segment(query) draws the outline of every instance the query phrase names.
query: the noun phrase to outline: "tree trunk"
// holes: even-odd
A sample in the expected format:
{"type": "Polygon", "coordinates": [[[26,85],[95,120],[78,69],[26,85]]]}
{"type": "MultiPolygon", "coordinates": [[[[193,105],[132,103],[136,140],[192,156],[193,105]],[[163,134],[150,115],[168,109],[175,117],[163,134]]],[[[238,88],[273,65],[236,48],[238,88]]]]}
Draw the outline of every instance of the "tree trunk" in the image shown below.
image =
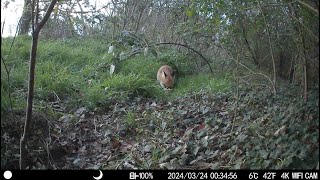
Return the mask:
{"type": "MultiPolygon", "coordinates": [[[[36,55],[37,51],[38,39],[40,31],[49,18],[51,13],[53,10],[55,4],[56,4],[57,0],[52,0],[43,18],[39,24],[37,24],[33,25],[34,29],[32,33],[32,49],[30,55],[29,71],[28,92],[27,107],[26,118],[24,127],[24,131],[23,135],[20,140],[20,169],[25,169],[26,167],[26,160],[25,158],[27,154],[26,143],[30,134],[31,128],[33,98],[34,96],[34,79],[35,75],[36,55]]],[[[34,7],[34,3],[32,6],[34,7]]]]}
{"type": "Polygon", "coordinates": [[[247,35],[246,30],[244,25],[245,21],[244,23],[245,20],[243,16],[243,19],[240,20],[240,25],[242,29],[242,32],[245,44],[247,46],[247,50],[248,49],[252,59],[253,59],[254,64],[259,68],[260,68],[260,65],[257,59],[253,50],[250,45],[247,35]]]}
{"type": "Polygon", "coordinates": [[[276,80],[277,74],[275,60],[273,50],[271,39],[272,39],[271,37],[270,28],[267,26],[269,26],[267,21],[266,20],[264,11],[261,6],[259,1],[258,0],[258,4],[260,11],[261,9],[262,16],[264,21],[267,34],[269,46],[271,59],[272,60],[273,72],[273,93],[276,94],[276,80]]]}
{"type": "Polygon", "coordinates": [[[22,15],[20,19],[19,33],[17,34],[21,35],[25,35],[28,34],[30,28],[32,15],[31,4],[31,0],[24,0],[24,6],[22,15]]]}
{"type": "Polygon", "coordinates": [[[137,33],[138,32],[141,19],[143,13],[146,7],[146,5],[143,5],[138,8],[140,12],[138,18],[137,23],[136,21],[136,26],[135,33],[137,33]]]}

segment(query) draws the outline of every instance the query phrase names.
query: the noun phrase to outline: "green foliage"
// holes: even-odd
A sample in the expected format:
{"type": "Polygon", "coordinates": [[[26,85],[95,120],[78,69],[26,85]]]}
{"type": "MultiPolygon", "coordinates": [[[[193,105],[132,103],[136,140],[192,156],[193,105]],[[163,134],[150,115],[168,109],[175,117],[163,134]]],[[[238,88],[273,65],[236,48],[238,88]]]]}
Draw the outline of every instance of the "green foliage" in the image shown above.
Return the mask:
{"type": "Polygon", "coordinates": [[[101,85],[97,83],[93,83],[93,85],[89,87],[84,87],[81,91],[81,100],[77,101],[73,100],[76,102],[74,103],[79,103],[82,105],[91,109],[94,109],[99,107],[102,109],[108,109],[108,107],[110,103],[112,93],[111,92],[107,92],[101,85]]]}
{"type": "MultiPolygon", "coordinates": [[[[75,102],[71,99],[78,99],[81,94],[79,94],[80,90],[86,85],[87,81],[93,78],[97,78],[102,74],[104,69],[99,66],[104,61],[103,57],[105,53],[102,49],[106,47],[102,44],[98,44],[93,40],[82,41],[80,40],[75,39],[71,40],[59,40],[39,41],[39,45],[36,68],[35,81],[35,92],[36,102],[41,102],[42,100],[49,101],[63,100],[65,102],[75,102]]],[[[10,72],[10,83],[14,105],[14,107],[20,107],[21,103],[25,104],[26,103],[20,100],[24,100],[26,96],[28,76],[28,63],[29,55],[26,57],[25,52],[30,52],[30,38],[18,36],[15,41],[12,52],[9,51],[12,39],[10,38],[5,38],[2,47],[2,54],[10,72]]],[[[6,82],[6,76],[3,65],[1,65],[1,81],[6,82]]],[[[7,93],[3,93],[2,98],[5,102],[7,93]]],[[[7,108],[7,103],[2,104],[7,108]]]]}
{"type": "MultiPolygon", "coordinates": [[[[259,73],[274,70],[280,77],[289,75],[294,67],[293,80],[297,85],[305,84],[303,76],[307,73],[307,82],[310,89],[319,86],[318,77],[319,73],[318,60],[319,19],[317,3],[294,1],[229,1],[217,0],[167,1],[120,1],[113,8],[113,16],[96,13],[75,18],[54,12],[60,17],[51,21],[41,34],[47,39],[39,39],[36,70],[34,107],[56,119],[58,118],[55,110],[51,108],[52,104],[58,102],[60,106],[67,106],[66,112],[72,112],[82,106],[91,110],[101,109],[104,117],[93,113],[94,121],[78,121],[77,117],[66,118],[54,127],[61,130],[74,128],[71,137],[71,144],[81,141],[80,153],[90,154],[87,147],[92,143],[92,136],[103,141],[103,148],[108,149],[111,143],[113,159],[105,164],[117,164],[113,167],[133,168],[163,168],[174,169],[186,167],[212,169],[311,169],[319,160],[319,90],[306,92],[309,100],[305,104],[300,96],[301,90],[275,80],[277,95],[270,93],[267,88],[271,86],[270,81],[259,73]],[[162,64],[168,64],[176,70],[176,86],[170,91],[163,91],[156,80],[156,72],[162,64]],[[194,48],[208,58],[216,74],[206,74],[206,64],[179,46],[179,52],[173,50],[173,46],[156,45],[158,41],[179,42],[194,48]],[[83,37],[79,39],[47,40],[48,37],[89,36],[99,32],[99,38],[83,37]],[[241,77],[239,87],[235,87],[231,90],[233,77],[241,77]],[[123,154],[128,151],[126,159],[118,161],[117,149],[123,154]],[[115,65],[115,72],[110,74],[111,64],[115,65]],[[115,139],[108,137],[109,134],[119,136],[115,139]],[[243,87],[242,82],[249,84],[247,89],[243,87]],[[57,27],[65,30],[52,32],[57,27]],[[238,60],[242,65],[236,64],[234,60],[238,60]],[[87,130],[94,125],[94,131],[87,130]],[[264,88],[250,89],[255,86],[264,88]],[[120,127],[123,123],[127,128],[120,127]],[[303,65],[307,65],[306,72],[303,65]],[[66,124],[71,124],[67,129],[66,124]],[[217,71],[223,71],[220,75],[217,71]]],[[[11,48],[12,38],[4,38],[1,47],[1,56],[8,66],[10,73],[9,83],[1,63],[1,116],[8,114],[11,100],[14,110],[24,108],[26,99],[31,36],[18,36],[11,48]],[[12,100],[8,99],[11,91],[12,100]]],[[[7,147],[17,147],[12,141],[18,137],[6,132],[3,136],[7,147]]],[[[77,159],[70,164],[80,167],[88,160],[77,159]]],[[[15,157],[14,152],[2,150],[1,155],[7,156],[11,153],[15,157]]],[[[70,134],[66,136],[56,136],[67,142],[70,134]]],[[[104,167],[105,159],[99,156],[100,163],[104,167]]],[[[94,144],[95,149],[101,149],[100,145],[94,144]]],[[[21,127],[9,121],[10,125],[21,127]]],[[[44,159],[38,155],[36,159],[44,159]]],[[[11,130],[16,128],[3,128],[11,130]]]]}
{"type": "MultiPolygon", "coordinates": [[[[275,97],[269,90],[259,89],[253,91],[247,88],[239,88],[239,97],[233,92],[222,93],[204,91],[189,93],[166,102],[156,100],[149,104],[143,103],[139,100],[120,103],[116,106],[120,110],[107,113],[113,115],[118,112],[116,119],[122,119],[127,129],[126,135],[122,140],[129,139],[137,144],[139,148],[126,150],[132,155],[126,160],[140,157],[144,160],[132,165],[139,169],[149,168],[160,169],[183,169],[187,168],[202,169],[205,163],[207,169],[311,169],[318,163],[319,155],[319,120],[319,112],[316,99],[320,96],[316,93],[311,93],[310,98],[315,100],[307,105],[303,103],[303,99],[283,89],[275,97]],[[130,132],[135,132],[133,137],[130,132]],[[133,102],[137,106],[132,106],[133,102]],[[121,109],[125,112],[121,114],[121,109]]],[[[118,130],[114,130],[112,134],[117,134],[118,130]]],[[[108,164],[109,168],[113,166],[108,164]]]]}
{"type": "MultiPolygon", "coordinates": [[[[158,91],[152,91],[158,96],[164,98],[177,98],[182,95],[188,92],[196,92],[202,90],[210,91],[215,92],[222,92],[227,91],[230,87],[230,80],[224,76],[219,75],[215,78],[212,77],[212,75],[205,74],[201,74],[195,75],[193,66],[190,60],[185,56],[183,54],[172,51],[168,51],[164,53],[160,53],[158,57],[147,56],[149,57],[137,56],[122,62],[119,64],[120,72],[126,75],[138,74],[144,76],[149,79],[151,84],[156,81],[156,74],[158,70],[162,65],[167,64],[173,67],[176,71],[176,85],[172,92],[168,93],[159,92],[159,86],[157,87],[158,91]]],[[[126,89],[122,87],[121,89],[126,89]]]]}
{"type": "Polygon", "coordinates": [[[107,48],[104,44],[98,43],[92,40],[86,39],[88,40],[81,40],[73,39],[71,40],[57,40],[59,41],[54,40],[46,41],[47,42],[41,41],[39,42],[38,55],[38,62],[47,61],[51,60],[57,63],[64,63],[70,65],[78,70],[82,69],[86,65],[96,65],[102,62],[103,53],[107,53],[107,48]]]}
{"type": "Polygon", "coordinates": [[[4,56],[6,60],[10,63],[14,64],[18,62],[27,62],[29,59],[30,55],[30,51],[31,37],[27,36],[19,36],[19,37],[15,39],[11,38],[6,38],[2,39],[1,52],[3,58],[4,56]],[[11,46],[11,44],[14,39],[15,41],[12,47],[11,46]],[[11,48],[11,52],[10,53],[10,48],[11,48]]]}
{"type": "Polygon", "coordinates": [[[174,89],[172,93],[172,95],[178,97],[184,94],[188,93],[201,91],[203,90],[209,92],[215,92],[213,93],[220,92],[226,92],[230,90],[231,84],[230,80],[227,78],[222,77],[216,78],[212,77],[212,75],[204,74],[197,74],[199,75],[187,76],[181,78],[177,81],[177,85],[174,89]]]}
{"type": "MultiPolygon", "coordinates": [[[[118,71],[110,76],[109,65],[113,58],[101,49],[103,45],[75,40],[42,42],[36,67],[35,100],[35,107],[39,110],[56,118],[58,113],[52,108],[50,103],[58,101],[70,111],[83,107],[105,114],[106,119],[98,117],[96,123],[102,119],[101,126],[97,126],[97,131],[104,129],[107,133],[125,135],[127,133],[138,142],[148,142],[140,150],[149,155],[136,166],[140,168],[168,168],[194,166],[199,162],[207,162],[207,168],[216,169],[241,169],[245,168],[254,169],[311,169],[319,158],[319,129],[319,111],[317,102],[319,98],[318,91],[310,91],[308,95],[309,99],[308,103],[304,103],[301,97],[297,96],[299,89],[279,86],[276,96],[266,89],[253,89],[240,87],[238,98],[230,74],[218,73],[214,75],[194,72],[195,67],[192,61],[182,54],[168,50],[159,53],[157,57],[140,55],[132,57],[120,62],[116,67],[118,71]],[[164,64],[171,65],[178,71],[176,85],[171,91],[163,91],[156,79],[156,73],[159,67],[164,64]],[[109,128],[118,126],[120,120],[126,127],[120,127],[121,132],[117,132],[118,128],[109,128]],[[112,124],[105,127],[107,121],[112,124]],[[174,146],[167,147],[168,142],[174,146]]],[[[10,69],[12,100],[14,109],[25,108],[27,84],[27,61],[18,54],[10,54],[4,59],[10,69]]],[[[10,106],[8,92],[9,84],[2,64],[1,69],[1,115],[7,115],[10,106]]],[[[8,44],[4,44],[2,48],[7,49],[8,44]]],[[[114,140],[115,146],[118,142],[114,140]]]]}
{"type": "MultiPolygon", "coordinates": [[[[26,106],[25,97],[23,90],[17,88],[12,85],[13,84],[14,84],[11,80],[10,84],[11,83],[10,89],[9,88],[8,82],[6,77],[7,76],[2,74],[1,77],[1,116],[7,114],[9,111],[11,107],[11,105],[18,109],[24,108],[26,106]],[[9,91],[10,90],[11,94],[11,99],[10,101],[9,91]]],[[[1,74],[3,72],[2,70],[1,74]]]]}
{"type": "Polygon", "coordinates": [[[36,85],[36,89],[38,90],[36,94],[40,99],[44,99],[48,100],[48,96],[53,94],[54,92],[61,99],[63,100],[68,97],[72,96],[72,94],[75,89],[75,88],[80,87],[82,83],[81,82],[76,75],[72,74],[69,67],[61,63],[62,64],[56,64],[58,63],[51,61],[53,60],[47,60],[49,61],[37,63],[39,64],[38,65],[36,71],[36,79],[35,77],[36,85]]]}
{"type": "MultiPolygon", "coordinates": [[[[204,89],[218,91],[222,91],[228,87],[228,81],[214,79],[207,75],[194,76],[190,77],[189,75],[193,74],[192,61],[187,59],[183,54],[172,51],[168,51],[158,54],[159,57],[138,55],[122,61],[116,67],[116,74],[110,75],[109,66],[112,61],[112,56],[106,52],[107,47],[89,39],[85,41],[75,39],[71,40],[56,40],[40,41],[36,68],[35,85],[35,94],[36,102],[49,101],[51,102],[59,100],[63,101],[69,108],[84,106],[94,109],[103,106],[108,106],[114,97],[124,100],[128,97],[142,96],[147,97],[153,97],[170,98],[177,97],[186,92],[196,91],[204,89]],[[176,70],[177,80],[176,78],[177,85],[175,90],[171,93],[164,92],[157,82],[156,77],[157,70],[164,64],[171,65],[176,70]]],[[[14,97],[18,98],[20,102],[14,101],[14,106],[21,106],[17,104],[26,104],[21,100],[26,98],[28,70],[28,61],[22,58],[19,53],[24,54],[21,52],[14,54],[8,55],[5,60],[11,70],[10,74],[14,97]]],[[[29,40],[23,40],[25,38],[17,37],[17,41],[21,47],[28,47],[29,40]]],[[[2,109],[8,109],[8,99],[6,95],[2,97],[3,104],[2,109]]],[[[7,49],[10,41],[7,38],[2,48],[7,49]]],[[[5,76],[4,71],[2,71],[2,82],[5,76]]],[[[4,87],[2,87],[2,92],[6,92],[4,87]]],[[[6,49],[3,53],[8,53],[6,49]]]]}
{"type": "MultiPolygon", "coordinates": [[[[237,145],[245,154],[241,167],[255,169],[293,169],[311,169],[319,157],[319,153],[315,150],[320,148],[316,142],[319,140],[318,131],[314,128],[319,126],[318,117],[319,110],[316,108],[315,104],[305,105],[300,97],[294,97],[285,90],[278,92],[277,96],[273,96],[267,92],[251,92],[243,95],[238,103],[237,111],[240,116],[237,119],[244,124],[239,124],[239,128],[248,130],[241,132],[236,138],[238,141],[237,145]],[[244,141],[244,138],[249,139],[251,141],[244,141]]],[[[230,104],[231,110],[233,105],[230,104]]]]}
{"type": "MultiPolygon", "coordinates": [[[[215,169],[311,169],[318,163],[319,157],[319,120],[319,110],[315,101],[307,105],[303,103],[303,99],[285,90],[279,91],[277,96],[273,96],[271,92],[261,89],[254,91],[241,87],[239,99],[235,96],[234,92],[222,93],[212,93],[204,91],[197,93],[192,93],[175,100],[163,111],[158,114],[147,116],[146,119],[156,119],[160,116],[158,128],[160,142],[165,141],[166,137],[161,138],[163,134],[168,134],[183,131],[183,133],[175,139],[170,141],[182,141],[182,143],[170,148],[163,148],[164,152],[159,163],[166,168],[171,169],[175,167],[198,167],[196,162],[206,162],[208,168],[215,169]],[[167,128],[160,125],[167,123],[170,124],[167,128]],[[187,126],[184,130],[179,124],[181,123],[187,126]],[[205,124],[199,119],[205,119],[205,124]],[[200,114],[207,114],[205,117],[200,114]],[[176,120],[170,122],[172,118],[176,120]]],[[[316,99],[320,96],[316,93],[312,95],[312,99],[316,99]]]]}
{"type": "Polygon", "coordinates": [[[146,77],[150,79],[156,79],[158,69],[160,68],[162,64],[156,58],[150,57],[136,56],[132,58],[122,62],[120,65],[121,73],[126,74],[131,74],[131,73],[144,75],[146,77]]]}
{"type": "Polygon", "coordinates": [[[159,56],[158,61],[162,63],[162,65],[165,64],[169,65],[175,69],[176,69],[177,72],[176,73],[178,77],[181,77],[193,74],[194,73],[195,65],[194,61],[191,59],[190,59],[185,55],[181,53],[178,53],[174,51],[169,51],[160,55],[159,56]]]}
{"type": "Polygon", "coordinates": [[[1,115],[2,117],[3,113],[7,112],[9,110],[10,106],[10,100],[8,92],[8,88],[7,90],[8,86],[4,84],[6,84],[7,83],[2,83],[6,81],[2,81],[2,78],[1,80],[1,115]]]}
{"type": "Polygon", "coordinates": [[[137,123],[136,120],[135,115],[132,111],[128,111],[124,120],[124,123],[131,128],[135,127],[137,123]]]}
{"type": "Polygon", "coordinates": [[[146,56],[148,55],[149,51],[155,56],[157,56],[157,48],[153,45],[148,43],[148,41],[144,36],[143,34],[140,34],[128,31],[122,31],[119,36],[115,38],[115,40],[111,42],[109,48],[108,53],[112,54],[113,64],[117,65],[119,62],[127,59],[134,55],[143,53],[145,57],[146,56]]]}
{"type": "Polygon", "coordinates": [[[153,80],[146,77],[142,74],[134,74],[132,73],[127,75],[119,74],[116,75],[111,78],[105,80],[100,84],[108,91],[114,91],[118,92],[120,91],[128,95],[129,96],[137,96],[153,97],[157,92],[158,91],[156,86],[154,85],[153,80]]]}

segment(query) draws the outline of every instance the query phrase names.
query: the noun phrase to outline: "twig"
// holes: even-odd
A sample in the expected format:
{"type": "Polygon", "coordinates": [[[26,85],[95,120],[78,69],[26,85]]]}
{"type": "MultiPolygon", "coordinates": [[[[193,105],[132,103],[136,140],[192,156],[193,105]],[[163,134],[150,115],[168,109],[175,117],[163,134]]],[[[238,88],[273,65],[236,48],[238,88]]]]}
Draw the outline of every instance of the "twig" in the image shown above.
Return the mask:
{"type": "Polygon", "coordinates": [[[55,95],[58,102],[62,101],[61,100],[55,91],[53,91],[54,95],[55,95]]]}
{"type": "Polygon", "coordinates": [[[2,56],[1,55],[1,59],[3,63],[7,76],[8,88],[8,94],[9,98],[10,110],[11,113],[10,113],[12,117],[11,116],[12,120],[14,120],[13,105],[11,95],[10,80],[10,72],[2,56]]]}
{"type": "Polygon", "coordinates": [[[308,4],[307,3],[300,0],[298,0],[298,2],[306,7],[316,13],[316,15],[320,16],[319,15],[319,11],[316,9],[312,7],[308,4]]]}
{"type": "Polygon", "coordinates": [[[237,152],[238,148],[238,146],[236,146],[235,151],[233,155],[230,159],[228,163],[229,165],[235,156],[237,152]]]}
{"type": "MultiPolygon", "coordinates": [[[[234,116],[231,129],[230,132],[232,132],[234,127],[237,115],[238,102],[239,98],[239,79],[237,79],[237,88],[236,93],[237,93],[236,95],[237,99],[235,103],[236,103],[235,106],[234,116]]],[[[239,62],[239,58],[238,47],[237,49],[237,57],[236,62],[239,62]]],[[[238,74],[238,65],[236,69],[236,70],[238,74]]]]}
{"type": "Polygon", "coordinates": [[[241,63],[236,61],[237,60],[233,60],[236,59],[229,53],[228,52],[223,46],[220,46],[220,48],[224,49],[225,52],[227,52],[227,54],[235,63],[240,65],[246,69],[250,72],[255,74],[260,75],[264,77],[269,80],[271,85],[272,85],[273,89],[273,93],[275,93],[274,91],[275,89],[274,84],[270,78],[266,75],[261,73],[257,73],[252,70],[246,66],[241,63]]]}
{"type": "MultiPolygon", "coordinates": [[[[266,87],[270,89],[272,92],[272,87],[269,86],[264,84],[258,84],[250,83],[243,79],[243,77],[241,77],[241,82],[242,80],[245,84],[249,85],[258,86],[266,87]]],[[[252,75],[248,75],[246,76],[250,76],[252,75]]]]}
{"type": "Polygon", "coordinates": [[[229,136],[233,134],[231,131],[230,133],[221,135],[220,136],[216,136],[220,138],[229,136]]]}
{"type": "Polygon", "coordinates": [[[256,131],[254,132],[260,137],[258,138],[264,139],[265,137],[261,135],[256,131]]]}
{"type": "Polygon", "coordinates": [[[129,155],[128,155],[116,166],[115,170],[117,170],[120,165],[126,160],[128,159],[129,155]]]}
{"type": "Polygon", "coordinates": [[[262,16],[265,23],[266,28],[267,32],[268,41],[270,50],[270,54],[272,59],[273,71],[273,80],[274,96],[276,93],[276,84],[275,86],[276,80],[276,69],[275,60],[273,54],[273,49],[271,41],[270,33],[270,29],[269,28],[266,20],[265,15],[262,8],[261,7],[260,2],[261,1],[257,0],[258,5],[260,10],[261,10],[262,16]]]}
{"type": "Polygon", "coordinates": [[[212,74],[214,74],[210,64],[208,60],[200,53],[194,49],[186,45],[178,43],[164,42],[160,42],[162,43],[158,43],[154,45],[165,44],[169,44],[181,46],[185,47],[193,51],[199,55],[207,64],[209,67],[212,74]]]}
{"type": "Polygon", "coordinates": [[[273,93],[276,93],[275,90],[274,82],[266,75],[261,73],[256,73],[241,63],[239,62],[235,62],[237,63],[243,67],[248,70],[252,73],[254,74],[263,76],[270,81],[270,85],[271,84],[273,89],[273,93]]]}

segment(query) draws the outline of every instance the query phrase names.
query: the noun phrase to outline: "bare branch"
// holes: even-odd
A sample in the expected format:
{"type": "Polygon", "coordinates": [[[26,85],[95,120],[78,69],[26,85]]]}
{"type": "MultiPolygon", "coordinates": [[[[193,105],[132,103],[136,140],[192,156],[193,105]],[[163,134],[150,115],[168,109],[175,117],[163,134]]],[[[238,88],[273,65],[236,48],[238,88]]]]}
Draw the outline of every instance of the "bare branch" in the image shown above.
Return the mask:
{"type": "Polygon", "coordinates": [[[35,30],[35,31],[39,33],[39,32],[47,21],[48,20],[53,9],[55,4],[56,4],[57,0],[52,0],[43,18],[37,26],[35,30]]]}
{"type": "Polygon", "coordinates": [[[187,48],[195,52],[206,62],[209,67],[212,74],[213,74],[213,71],[209,62],[203,55],[194,49],[186,45],[177,43],[165,42],[161,42],[163,43],[159,43],[155,45],[164,44],[169,44],[182,46],[187,48]]]}
{"type": "Polygon", "coordinates": [[[306,7],[316,13],[316,15],[320,16],[319,15],[319,11],[316,9],[312,7],[308,4],[307,3],[300,0],[298,0],[298,2],[306,7]]]}

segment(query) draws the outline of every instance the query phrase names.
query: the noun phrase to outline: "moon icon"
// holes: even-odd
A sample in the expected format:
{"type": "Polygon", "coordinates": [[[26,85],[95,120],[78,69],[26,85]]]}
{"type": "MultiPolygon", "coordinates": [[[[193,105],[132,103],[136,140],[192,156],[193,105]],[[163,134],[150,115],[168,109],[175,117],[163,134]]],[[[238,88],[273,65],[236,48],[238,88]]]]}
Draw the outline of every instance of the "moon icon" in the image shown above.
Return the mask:
{"type": "Polygon", "coordinates": [[[94,177],[94,176],[92,177],[96,180],[100,180],[103,176],[103,174],[101,170],[99,170],[100,174],[98,177],[94,177]]]}

